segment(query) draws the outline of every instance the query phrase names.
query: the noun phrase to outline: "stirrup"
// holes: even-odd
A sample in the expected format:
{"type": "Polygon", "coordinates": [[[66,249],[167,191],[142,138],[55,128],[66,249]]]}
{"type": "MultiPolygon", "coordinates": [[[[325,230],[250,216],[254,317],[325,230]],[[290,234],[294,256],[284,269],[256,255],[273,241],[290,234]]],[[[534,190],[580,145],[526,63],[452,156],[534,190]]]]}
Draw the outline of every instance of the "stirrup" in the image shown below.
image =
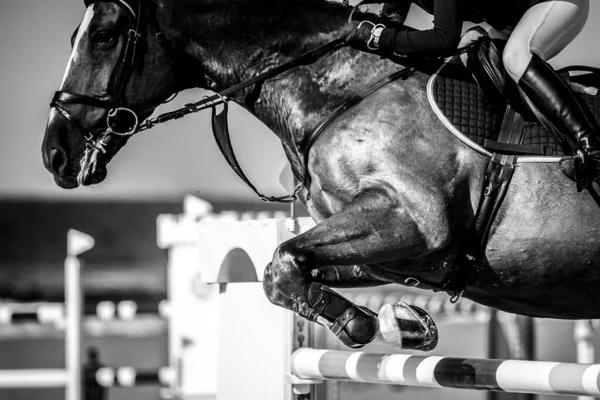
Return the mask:
{"type": "Polygon", "coordinates": [[[360,348],[369,343],[373,340],[379,331],[379,322],[377,318],[377,314],[366,308],[358,306],[332,290],[328,287],[316,282],[312,282],[308,287],[306,297],[308,301],[310,308],[306,316],[308,320],[319,323],[320,318],[325,319],[328,323],[327,327],[346,345],[352,348],[360,348]]]}

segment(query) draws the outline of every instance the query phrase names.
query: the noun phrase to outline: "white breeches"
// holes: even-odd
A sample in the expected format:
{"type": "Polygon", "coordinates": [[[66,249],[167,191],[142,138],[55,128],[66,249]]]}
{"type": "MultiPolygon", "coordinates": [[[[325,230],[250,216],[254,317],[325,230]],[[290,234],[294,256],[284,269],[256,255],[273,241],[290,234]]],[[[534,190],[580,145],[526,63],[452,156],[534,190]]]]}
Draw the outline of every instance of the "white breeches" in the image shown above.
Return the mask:
{"type": "Polygon", "coordinates": [[[532,54],[536,54],[544,60],[549,60],[563,50],[582,30],[587,20],[589,12],[589,0],[554,0],[538,4],[530,8],[523,16],[513,31],[506,45],[503,55],[503,62],[508,73],[514,81],[518,82],[525,72],[532,58],[532,54]]]}

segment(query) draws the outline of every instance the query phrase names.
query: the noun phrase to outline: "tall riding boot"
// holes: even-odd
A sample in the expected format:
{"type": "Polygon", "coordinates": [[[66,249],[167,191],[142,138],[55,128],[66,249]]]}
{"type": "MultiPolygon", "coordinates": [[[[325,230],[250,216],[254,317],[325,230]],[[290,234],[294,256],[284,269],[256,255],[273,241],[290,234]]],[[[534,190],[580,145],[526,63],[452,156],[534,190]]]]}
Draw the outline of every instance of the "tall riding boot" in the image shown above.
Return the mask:
{"type": "Polygon", "coordinates": [[[565,81],[560,78],[549,64],[534,54],[532,59],[518,85],[527,101],[544,126],[558,136],[558,140],[563,144],[568,143],[573,150],[576,169],[574,178],[580,183],[592,179],[597,174],[596,166],[600,164],[600,140],[598,136],[600,130],[594,118],[581,105],[565,81]]]}

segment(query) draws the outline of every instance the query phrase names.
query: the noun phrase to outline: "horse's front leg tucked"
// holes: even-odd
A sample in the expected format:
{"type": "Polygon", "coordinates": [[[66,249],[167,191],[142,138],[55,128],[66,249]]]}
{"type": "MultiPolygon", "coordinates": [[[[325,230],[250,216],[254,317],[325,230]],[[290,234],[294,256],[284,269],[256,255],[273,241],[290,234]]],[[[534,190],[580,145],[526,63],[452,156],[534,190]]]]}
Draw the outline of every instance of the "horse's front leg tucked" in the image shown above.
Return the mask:
{"type": "MultiPolygon", "coordinates": [[[[347,346],[358,348],[372,341],[378,332],[379,325],[377,315],[371,311],[357,306],[332,290],[313,279],[311,274],[313,270],[329,266],[353,266],[357,264],[374,264],[414,258],[434,252],[448,243],[449,229],[438,223],[435,232],[428,232],[428,217],[423,218],[425,225],[417,224],[411,216],[408,208],[399,197],[384,190],[369,190],[359,195],[341,212],[329,218],[308,231],[280,245],[276,251],[273,260],[265,270],[264,283],[265,293],[271,302],[294,311],[309,320],[318,322],[332,330],[347,346]]],[[[432,347],[415,345],[426,351],[432,347]]],[[[449,221],[439,217],[436,221],[449,221]]]]}
{"type": "Polygon", "coordinates": [[[317,282],[330,287],[337,288],[365,288],[386,285],[392,283],[396,283],[388,280],[384,280],[377,278],[371,277],[366,270],[364,266],[354,265],[356,266],[328,266],[317,269],[313,269],[311,272],[311,281],[317,282]]]}

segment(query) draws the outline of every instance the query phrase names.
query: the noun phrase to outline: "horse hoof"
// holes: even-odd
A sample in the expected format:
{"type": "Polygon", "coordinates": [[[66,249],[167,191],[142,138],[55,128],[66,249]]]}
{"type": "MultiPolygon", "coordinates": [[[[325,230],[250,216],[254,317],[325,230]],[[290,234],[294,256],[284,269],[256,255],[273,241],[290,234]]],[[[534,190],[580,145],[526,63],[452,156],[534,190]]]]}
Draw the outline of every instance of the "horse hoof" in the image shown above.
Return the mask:
{"type": "Polygon", "coordinates": [[[308,301],[311,308],[307,317],[308,320],[319,322],[321,318],[327,321],[326,326],[347,346],[351,348],[360,348],[369,343],[373,340],[379,331],[379,323],[377,314],[366,308],[358,306],[343,297],[329,288],[313,281],[309,286],[307,294],[308,301]]]}
{"type": "Polygon", "coordinates": [[[390,345],[403,349],[409,349],[425,351],[433,350],[437,346],[438,340],[438,331],[434,321],[425,311],[418,307],[406,304],[405,302],[397,302],[399,303],[383,305],[379,313],[379,319],[380,331],[383,338],[390,345]]]}

